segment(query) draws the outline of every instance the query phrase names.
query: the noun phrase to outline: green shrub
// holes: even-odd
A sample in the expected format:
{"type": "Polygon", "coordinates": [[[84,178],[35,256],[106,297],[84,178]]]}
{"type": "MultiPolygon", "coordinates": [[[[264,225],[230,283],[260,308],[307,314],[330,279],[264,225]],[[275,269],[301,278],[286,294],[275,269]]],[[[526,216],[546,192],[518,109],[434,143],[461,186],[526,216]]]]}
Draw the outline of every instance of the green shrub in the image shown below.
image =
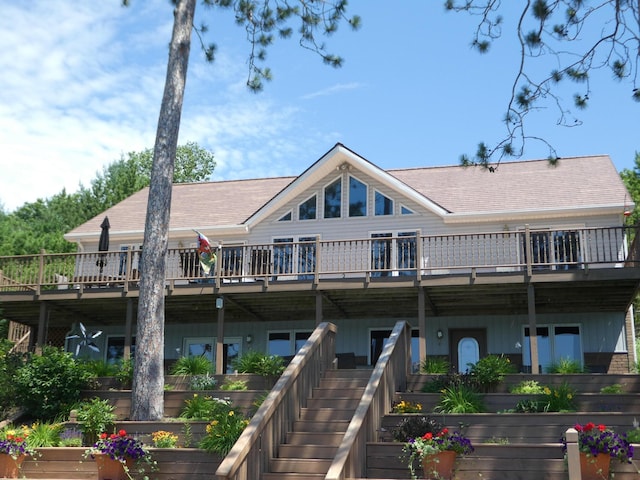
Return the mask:
{"type": "Polygon", "coordinates": [[[64,428],[64,424],[56,422],[51,423],[49,422],[34,422],[31,426],[29,435],[26,440],[28,445],[33,448],[46,447],[55,447],[60,445],[60,436],[64,428]]]}
{"type": "Polygon", "coordinates": [[[461,385],[446,387],[441,394],[440,400],[434,411],[441,413],[480,413],[484,411],[484,405],[482,399],[478,393],[468,386],[461,385]]]}
{"type": "Polygon", "coordinates": [[[90,361],[83,362],[87,370],[92,376],[99,377],[114,377],[118,369],[116,365],[108,363],[103,360],[92,360],[90,361]]]}
{"type": "Polygon", "coordinates": [[[548,412],[572,412],[576,410],[575,401],[575,390],[565,382],[561,385],[553,388],[545,387],[540,399],[543,406],[543,411],[548,412]]]}
{"type": "Polygon", "coordinates": [[[471,366],[469,374],[475,378],[482,391],[488,392],[495,388],[499,383],[503,381],[505,375],[516,372],[514,365],[510,362],[509,358],[502,355],[487,355],[471,366]]]}
{"type": "Polygon", "coordinates": [[[205,434],[199,443],[199,448],[209,452],[216,453],[222,456],[227,455],[249,422],[241,413],[231,408],[227,413],[221,412],[215,416],[213,420],[207,425],[205,434]]]}
{"type": "Polygon", "coordinates": [[[183,356],[176,361],[171,368],[170,373],[173,375],[202,375],[214,372],[214,365],[209,359],[203,356],[189,356],[185,357],[183,356]]]}
{"type": "Polygon", "coordinates": [[[226,413],[231,410],[231,405],[230,401],[211,397],[194,394],[192,398],[185,401],[185,406],[180,415],[181,418],[200,420],[210,420],[216,417],[221,412],[226,413]]]}
{"type": "Polygon", "coordinates": [[[267,377],[276,377],[281,375],[285,368],[283,358],[277,355],[270,355],[253,350],[249,350],[241,356],[232,361],[232,367],[239,373],[248,373],[255,374],[267,377]]]}
{"type": "Polygon", "coordinates": [[[636,444],[640,443],[640,429],[639,427],[635,427],[635,428],[626,432],[628,442],[631,443],[636,444]]]}
{"type": "Polygon", "coordinates": [[[562,358],[556,362],[552,363],[547,369],[547,373],[562,374],[569,374],[586,373],[587,370],[581,365],[580,361],[567,358],[562,358]]]}
{"type": "Polygon", "coordinates": [[[443,429],[443,425],[434,419],[428,416],[410,416],[403,419],[392,429],[391,433],[394,441],[406,443],[410,439],[422,436],[426,433],[438,434],[443,429]]]}
{"type": "Polygon", "coordinates": [[[230,391],[242,391],[248,389],[246,380],[234,380],[228,376],[220,387],[221,390],[230,391]]]}
{"type": "Polygon", "coordinates": [[[525,399],[518,401],[513,412],[517,413],[536,413],[540,412],[544,410],[544,405],[536,400],[532,399],[525,399]]]}
{"type": "Polygon", "coordinates": [[[41,355],[30,355],[26,363],[17,370],[14,379],[16,397],[18,401],[26,410],[29,416],[43,420],[52,420],[58,417],[66,417],[80,395],[81,390],[85,389],[90,378],[90,375],[83,364],[75,361],[71,353],[66,352],[59,348],[44,346],[41,355]]]}
{"type": "Polygon", "coordinates": [[[120,383],[123,388],[130,388],[132,384],[133,378],[134,364],[132,359],[124,359],[117,364],[117,370],[115,374],[115,377],[120,383]]]}
{"type": "Polygon", "coordinates": [[[524,380],[510,389],[510,393],[517,394],[542,394],[544,390],[544,387],[540,385],[537,381],[533,380],[524,380]]]}
{"type": "Polygon", "coordinates": [[[426,357],[421,364],[420,368],[420,372],[424,374],[445,374],[449,372],[451,368],[451,366],[447,359],[440,357],[426,357]]]}
{"type": "Polygon", "coordinates": [[[10,412],[13,408],[17,406],[17,399],[15,393],[15,382],[14,377],[16,372],[24,363],[23,355],[16,353],[9,353],[13,345],[9,340],[0,340],[0,418],[6,418],[6,414],[10,412]]]}
{"type": "Polygon", "coordinates": [[[207,373],[203,375],[194,375],[190,378],[189,382],[189,386],[190,390],[195,390],[199,391],[206,390],[210,390],[214,389],[217,384],[217,381],[215,377],[207,373]]]}
{"type": "Polygon", "coordinates": [[[618,384],[611,384],[613,385],[608,385],[603,387],[600,389],[600,393],[607,394],[620,394],[624,391],[622,385],[618,384]]]}
{"type": "Polygon", "coordinates": [[[100,433],[105,432],[114,424],[116,417],[114,412],[115,408],[107,399],[92,398],[92,399],[81,402],[77,405],[77,417],[81,431],[85,434],[86,443],[90,445],[96,442],[100,433]]]}

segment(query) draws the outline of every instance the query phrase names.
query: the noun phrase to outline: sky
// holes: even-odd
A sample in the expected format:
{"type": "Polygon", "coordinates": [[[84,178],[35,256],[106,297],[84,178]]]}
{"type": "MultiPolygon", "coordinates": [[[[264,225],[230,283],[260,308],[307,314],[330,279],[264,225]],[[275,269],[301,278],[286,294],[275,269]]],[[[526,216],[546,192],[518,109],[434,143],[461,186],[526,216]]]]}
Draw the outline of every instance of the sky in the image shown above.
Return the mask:
{"type": "MultiPolygon", "coordinates": [[[[457,165],[461,154],[474,154],[478,142],[495,143],[505,136],[503,119],[519,59],[507,21],[501,38],[485,56],[469,48],[477,20],[465,14],[445,13],[442,0],[351,0],[348,11],[362,16],[362,27],[356,33],[345,25],[326,41],[329,51],[345,58],[342,69],[325,66],[316,54],[299,46],[297,38],[277,39],[266,57],[274,77],[259,94],[247,90],[249,46],[243,30],[235,25],[229,13],[197,6],[196,23],[209,25],[203,40],[218,46],[215,63],[206,63],[194,34],[178,144],[194,142],[213,153],[217,164],[212,180],[299,175],[338,141],[381,168],[457,165]]],[[[27,203],[86,186],[107,166],[129,153],[153,147],[164,82],[173,18],[169,0],[132,0],[130,8],[121,8],[121,0],[82,1],[56,0],[31,0],[27,2],[0,1],[0,205],[7,213],[27,203]]],[[[568,128],[555,125],[558,115],[551,101],[528,117],[527,132],[551,142],[560,157],[609,154],[618,170],[634,168],[635,153],[640,151],[637,122],[640,105],[630,99],[632,85],[612,81],[610,72],[593,75],[589,109],[575,113],[583,123],[578,127],[568,128]]],[[[542,143],[529,142],[522,159],[548,158],[549,149],[542,143]]],[[[563,93],[570,103],[573,90],[563,93]]]]}

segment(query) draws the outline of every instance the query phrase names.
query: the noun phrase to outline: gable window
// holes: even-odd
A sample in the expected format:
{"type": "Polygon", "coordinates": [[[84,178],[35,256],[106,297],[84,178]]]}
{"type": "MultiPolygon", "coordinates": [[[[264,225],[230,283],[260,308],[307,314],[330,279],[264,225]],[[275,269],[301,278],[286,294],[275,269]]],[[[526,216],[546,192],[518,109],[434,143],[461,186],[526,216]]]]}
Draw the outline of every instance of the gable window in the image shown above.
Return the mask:
{"type": "Polygon", "coordinates": [[[291,221],[292,219],[292,213],[290,210],[289,212],[282,216],[278,221],[291,221]]]}
{"type": "Polygon", "coordinates": [[[392,199],[377,191],[375,193],[375,216],[393,215],[393,201],[392,199]]]}
{"type": "Polygon", "coordinates": [[[311,220],[316,219],[317,203],[317,199],[316,195],[314,195],[299,205],[298,216],[299,220],[311,220]]]}
{"type": "Polygon", "coordinates": [[[400,209],[401,216],[402,215],[410,215],[414,214],[414,211],[403,205],[402,205],[400,209]]]}
{"type": "Polygon", "coordinates": [[[324,188],[324,218],[339,218],[341,215],[342,183],[342,179],[340,177],[324,188]]]}
{"type": "Polygon", "coordinates": [[[352,217],[367,216],[367,199],[368,189],[366,185],[362,182],[353,177],[349,176],[349,216],[352,217]]]}

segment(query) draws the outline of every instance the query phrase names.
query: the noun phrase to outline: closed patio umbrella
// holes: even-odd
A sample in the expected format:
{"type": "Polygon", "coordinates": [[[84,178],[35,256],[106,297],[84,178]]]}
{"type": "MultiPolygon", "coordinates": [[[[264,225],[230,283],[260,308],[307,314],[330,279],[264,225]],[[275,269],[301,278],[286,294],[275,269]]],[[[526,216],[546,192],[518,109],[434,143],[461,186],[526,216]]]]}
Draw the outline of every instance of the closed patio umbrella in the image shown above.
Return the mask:
{"type": "MultiPolygon", "coordinates": [[[[101,233],[98,247],[98,251],[105,252],[109,250],[109,233],[110,225],[108,217],[105,217],[101,225],[101,233]]],[[[96,264],[100,267],[100,274],[104,273],[103,272],[103,268],[106,264],[105,255],[101,255],[99,259],[96,264]]]]}

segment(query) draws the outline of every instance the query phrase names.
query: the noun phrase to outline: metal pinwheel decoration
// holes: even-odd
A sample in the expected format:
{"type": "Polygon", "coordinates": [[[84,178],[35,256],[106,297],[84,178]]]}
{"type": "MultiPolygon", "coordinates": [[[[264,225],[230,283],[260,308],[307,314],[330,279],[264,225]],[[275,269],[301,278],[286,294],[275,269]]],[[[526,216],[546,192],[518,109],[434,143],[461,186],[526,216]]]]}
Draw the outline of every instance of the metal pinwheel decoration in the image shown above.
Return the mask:
{"type": "Polygon", "coordinates": [[[79,322],[80,334],[75,334],[67,336],[66,339],[81,339],[76,346],[75,356],[77,357],[83,347],[85,347],[95,352],[99,352],[99,349],[93,340],[102,334],[102,331],[100,330],[93,332],[88,332],[86,328],[83,323],[79,322]]]}

